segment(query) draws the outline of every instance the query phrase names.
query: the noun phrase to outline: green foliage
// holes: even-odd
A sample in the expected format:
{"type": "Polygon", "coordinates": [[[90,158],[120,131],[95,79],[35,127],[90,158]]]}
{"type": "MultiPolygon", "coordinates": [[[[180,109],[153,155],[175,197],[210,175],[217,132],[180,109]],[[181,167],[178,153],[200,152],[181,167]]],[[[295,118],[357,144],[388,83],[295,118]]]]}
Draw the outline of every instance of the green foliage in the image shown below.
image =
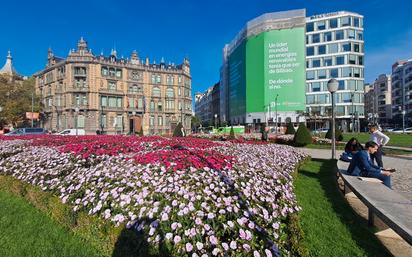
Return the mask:
{"type": "Polygon", "coordinates": [[[305,125],[304,123],[300,123],[299,127],[294,137],[294,145],[298,147],[304,146],[308,144],[312,143],[312,137],[309,130],[308,129],[305,125]]]}
{"type": "Polygon", "coordinates": [[[184,136],[182,132],[182,129],[183,127],[181,122],[179,122],[176,127],[173,134],[173,137],[182,137],[184,136]]]}
{"type": "Polygon", "coordinates": [[[195,115],[196,116],[192,116],[191,119],[191,124],[192,128],[196,128],[194,129],[198,128],[201,124],[201,119],[199,117],[195,115]]]}
{"type": "Polygon", "coordinates": [[[139,136],[144,136],[143,130],[143,126],[139,131],[139,133],[138,131],[139,136]]]}
{"type": "Polygon", "coordinates": [[[231,126],[229,138],[231,140],[235,139],[235,135],[234,131],[233,126],[231,126]]]}
{"type": "MultiPolygon", "coordinates": [[[[338,141],[342,141],[343,139],[342,131],[339,129],[335,129],[335,140],[338,141]]],[[[325,138],[332,139],[332,129],[330,128],[327,132],[325,136],[325,138]]]]}
{"type": "MultiPolygon", "coordinates": [[[[31,112],[32,98],[32,94],[34,91],[35,83],[34,78],[30,78],[24,81],[20,81],[18,80],[10,82],[6,77],[0,75],[0,104],[3,109],[0,116],[1,118],[0,122],[0,126],[12,123],[16,127],[24,121],[26,112],[31,112]]],[[[39,97],[34,94],[34,112],[38,112],[40,109],[39,97]]]]}
{"type": "Polygon", "coordinates": [[[287,129],[285,133],[286,134],[295,134],[296,132],[294,128],[292,123],[290,121],[287,125],[287,129]]]}

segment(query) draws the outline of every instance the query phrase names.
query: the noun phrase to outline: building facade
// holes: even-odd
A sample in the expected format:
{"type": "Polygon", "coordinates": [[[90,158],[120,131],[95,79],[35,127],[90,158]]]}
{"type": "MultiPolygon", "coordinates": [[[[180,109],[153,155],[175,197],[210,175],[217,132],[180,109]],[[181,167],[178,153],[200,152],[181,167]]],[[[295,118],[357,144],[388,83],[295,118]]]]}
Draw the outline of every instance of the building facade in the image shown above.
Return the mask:
{"type": "Polygon", "coordinates": [[[403,110],[405,114],[405,122],[408,127],[412,120],[412,59],[405,61],[399,61],[392,65],[392,73],[391,77],[392,83],[392,113],[395,123],[401,125],[403,117],[403,110]]]}
{"type": "Polygon", "coordinates": [[[304,122],[305,100],[305,24],[306,14],[304,9],[264,14],[248,22],[233,40],[223,48],[223,63],[221,67],[220,94],[220,121],[235,125],[239,124],[253,126],[263,123],[270,125],[280,124],[288,122],[304,122]]]}
{"type": "Polygon", "coordinates": [[[78,42],[76,50],[70,50],[66,59],[56,57],[49,48],[47,67],[34,75],[36,79],[36,92],[41,98],[43,109],[43,127],[52,131],[57,131],[69,128],[80,128],[85,129],[87,134],[103,133],[108,134],[131,134],[136,133],[143,129],[144,134],[171,134],[178,122],[182,122],[184,129],[190,132],[192,109],[190,63],[186,57],[181,65],[165,64],[163,58],[160,64],[150,63],[148,58],[144,61],[140,59],[135,50],[129,58],[118,58],[116,50],[112,50],[110,56],[94,55],[88,47],[87,43],[82,37],[78,42]]]}
{"type": "Polygon", "coordinates": [[[363,16],[353,12],[339,11],[341,12],[330,13],[312,16],[306,19],[306,100],[307,112],[313,122],[313,116],[326,120],[331,114],[331,95],[328,91],[327,86],[327,82],[332,78],[338,79],[339,87],[336,93],[336,116],[338,120],[338,126],[345,130],[352,128],[352,122],[365,117],[364,104],[364,39],[363,16]]]}
{"type": "Polygon", "coordinates": [[[215,126],[220,116],[220,93],[219,89],[221,84],[219,82],[212,86],[208,88],[205,92],[201,93],[200,92],[196,93],[195,98],[195,115],[199,117],[204,127],[205,126],[215,126]]]}
{"type": "Polygon", "coordinates": [[[373,84],[369,84],[365,85],[365,93],[364,97],[365,105],[365,114],[369,121],[373,121],[374,123],[378,123],[387,126],[391,123],[392,117],[392,96],[391,75],[380,74],[373,84]]]}

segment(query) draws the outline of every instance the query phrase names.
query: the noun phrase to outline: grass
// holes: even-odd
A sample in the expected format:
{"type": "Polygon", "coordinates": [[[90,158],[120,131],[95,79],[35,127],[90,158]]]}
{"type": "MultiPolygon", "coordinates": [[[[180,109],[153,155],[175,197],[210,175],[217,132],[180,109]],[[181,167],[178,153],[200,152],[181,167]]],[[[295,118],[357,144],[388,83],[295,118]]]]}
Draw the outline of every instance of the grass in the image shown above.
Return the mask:
{"type": "Polygon", "coordinates": [[[70,232],[54,221],[48,216],[31,205],[24,199],[0,190],[0,256],[16,257],[25,256],[37,257],[66,256],[101,256],[98,251],[70,232]]]}
{"type": "MultiPolygon", "coordinates": [[[[412,134],[402,134],[388,133],[384,133],[391,138],[388,144],[389,146],[408,147],[412,148],[412,134]]],[[[345,142],[349,141],[350,138],[354,137],[358,139],[363,144],[369,141],[370,135],[369,133],[345,133],[343,134],[344,138],[343,141],[345,142]]]]}
{"type": "Polygon", "coordinates": [[[299,170],[298,176],[295,182],[295,190],[299,204],[303,209],[300,215],[301,224],[304,232],[304,243],[308,249],[311,256],[391,256],[377,239],[370,228],[368,228],[366,221],[356,214],[348,204],[338,189],[334,170],[336,163],[331,160],[322,160],[314,159],[305,163],[299,170]]]}

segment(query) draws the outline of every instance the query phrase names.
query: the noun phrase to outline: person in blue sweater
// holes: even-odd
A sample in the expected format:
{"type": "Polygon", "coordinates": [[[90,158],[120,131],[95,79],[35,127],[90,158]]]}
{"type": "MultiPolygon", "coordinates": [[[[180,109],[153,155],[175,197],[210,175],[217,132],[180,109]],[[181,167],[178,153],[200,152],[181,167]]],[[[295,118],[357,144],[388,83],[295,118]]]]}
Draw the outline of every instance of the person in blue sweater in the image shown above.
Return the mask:
{"type": "Polygon", "coordinates": [[[385,169],[373,164],[369,155],[373,155],[378,149],[378,144],[372,141],[370,141],[365,144],[365,150],[358,151],[353,157],[347,170],[348,174],[355,176],[362,176],[367,177],[376,178],[382,181],[387,187],[391,188],[391,171],[395,171],[392,169],[385,169]]]}

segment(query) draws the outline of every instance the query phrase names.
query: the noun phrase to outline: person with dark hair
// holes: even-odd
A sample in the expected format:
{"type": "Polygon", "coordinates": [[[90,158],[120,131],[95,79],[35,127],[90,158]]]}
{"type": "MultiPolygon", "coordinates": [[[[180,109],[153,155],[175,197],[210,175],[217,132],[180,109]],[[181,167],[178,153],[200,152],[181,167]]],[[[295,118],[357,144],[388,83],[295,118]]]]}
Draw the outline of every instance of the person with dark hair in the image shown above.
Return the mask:
{"type": "Polygon", "coordinates": [[[355,176],[362,176],[367,177],[376,178],[382,181],[387,187],[391,188],[391,172],[395,171],[392,169],[385,169],[381,167],[374,165],[369,156],[373,154],[378,150],[378,146],[374,141],[370,141],[365,144],[365,150],[358,151],[353,157],[350,163],[348,170],[347,169],[348,174],[355,176]]]}
{"type": "Polygon", "coordinates": [[[340,158],[343,161],[350,162],[350,161],[355,153],[356,154],[359,151],[363,150],[363,147],[356,138],[354,138],[354,137],[350,139],[345,146],[345,149],[340,158]]]}
{"type": "Polygon", "coordinates": [[[389,141],[391,139],[380,131],[378,125],[375,124],[370,126],[370,134],[371,132],[370,141],[371,141],[375,142],[378,146],[378,150],[373,154],[371,156],[372,164],[376,159],[376,162],[379,167],[383,167],[382,154],[383,156],[382,147],[385,146],[389,141]]]}

